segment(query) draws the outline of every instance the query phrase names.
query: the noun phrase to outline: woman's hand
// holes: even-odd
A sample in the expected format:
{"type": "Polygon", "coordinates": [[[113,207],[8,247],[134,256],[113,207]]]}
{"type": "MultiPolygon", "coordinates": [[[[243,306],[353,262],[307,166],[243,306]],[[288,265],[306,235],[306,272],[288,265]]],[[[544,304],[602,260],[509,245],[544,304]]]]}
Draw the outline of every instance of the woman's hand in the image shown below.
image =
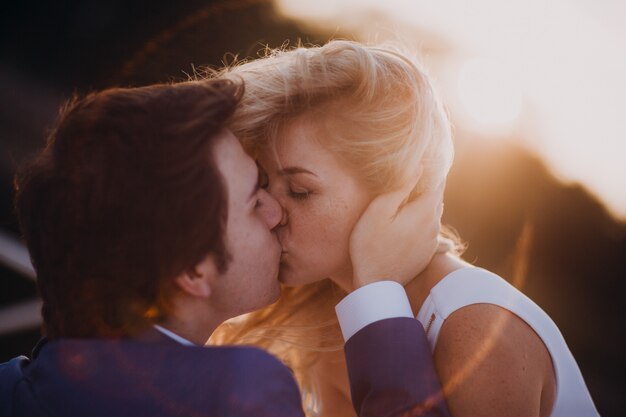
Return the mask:
{"type": "Polygon", "coordinates": [[[370,204],[356,224],[350,238],[350,254],[353,267],[353,284],[355,289],[373,282],[385,280],[392,280],[404,285],[425,269],[436,251],[441,224],[441,217],[443,209],[443,183],[434,189],[425,192],[415,200],[404,204],[416,183],[412,182],[402,189],[378,196],[370,204]]]}

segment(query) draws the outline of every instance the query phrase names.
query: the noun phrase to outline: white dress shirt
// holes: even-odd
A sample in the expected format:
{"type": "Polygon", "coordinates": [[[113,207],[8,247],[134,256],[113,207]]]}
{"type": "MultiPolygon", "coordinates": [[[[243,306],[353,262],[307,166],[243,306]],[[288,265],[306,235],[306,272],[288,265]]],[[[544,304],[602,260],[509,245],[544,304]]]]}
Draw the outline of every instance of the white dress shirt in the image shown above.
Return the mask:
{"type": "Polygon", "coordinates": [[[347,295],[335,308],[344,339],[346,341],[361,329],[370,324],[384,319],[402,317],[414,318],[407,294],[403,286],[397,282],[391,281],[379,281],[361,287],[347,295]]]}
{"type": "Polygon", "coordinates": [[[160,332],[166,336],[174,340],[183,345],[190,346],[196,346],[195,344],[184,338],[159,325],[153,323],[153,327],[160,332]]]}

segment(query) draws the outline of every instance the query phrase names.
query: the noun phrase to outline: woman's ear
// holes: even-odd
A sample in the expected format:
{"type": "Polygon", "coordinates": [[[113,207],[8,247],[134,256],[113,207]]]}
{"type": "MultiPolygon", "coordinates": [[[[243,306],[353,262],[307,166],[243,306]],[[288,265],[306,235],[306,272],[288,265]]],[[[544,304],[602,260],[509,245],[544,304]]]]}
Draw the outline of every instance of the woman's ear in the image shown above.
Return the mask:
{"type": "Polygon", "coordinates": [[[185,271],[175,278],[175,282],[182,291],[194,297],[209,298],[212,292],[212,286],[219,274],[213,256],[209,255],[202,261],[192,268],[185,271]]]}

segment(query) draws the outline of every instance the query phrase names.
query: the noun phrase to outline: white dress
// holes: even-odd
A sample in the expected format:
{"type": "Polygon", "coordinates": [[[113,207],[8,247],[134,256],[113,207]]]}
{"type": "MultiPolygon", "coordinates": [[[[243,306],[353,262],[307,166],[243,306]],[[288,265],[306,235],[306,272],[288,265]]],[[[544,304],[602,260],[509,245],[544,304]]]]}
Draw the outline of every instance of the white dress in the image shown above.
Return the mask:
{"type": "Polygon", "coordinates": [[[418,313],[417,318],[423,325],[432,351],[434,351],[439,333],[444,322],[453,312],[465,306],[480,303],[494,304],[510,311],[526,322],[540,337],[550,353],[556,376],[556,397],[551,417],[583,417],[599,415],[595,407],[578,366],[557,326],[544,311],[526,296],[499,276],[480,268],[468,267],[450,273],[434,286],[418,313]]]}

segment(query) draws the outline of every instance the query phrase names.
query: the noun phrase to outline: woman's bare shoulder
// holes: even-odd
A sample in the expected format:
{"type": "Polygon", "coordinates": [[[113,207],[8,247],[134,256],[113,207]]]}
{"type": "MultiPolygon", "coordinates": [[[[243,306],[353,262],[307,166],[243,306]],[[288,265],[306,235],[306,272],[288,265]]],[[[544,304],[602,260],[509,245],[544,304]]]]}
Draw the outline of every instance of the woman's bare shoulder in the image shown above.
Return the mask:
{"type": "Polygon", "coordinates": [[[451,314],[444,323],[440,332],[434,356],[436,366],[447,392],[446,397],[452,413],[456,416],[471,415],[543,415],[540,411],[547,408],[548,414],[554,399],[555,377],[549,352],[540,338],[526,322],[511,312],[498,306],[490,304],[474,304],[462,308],[451,314]]]}

